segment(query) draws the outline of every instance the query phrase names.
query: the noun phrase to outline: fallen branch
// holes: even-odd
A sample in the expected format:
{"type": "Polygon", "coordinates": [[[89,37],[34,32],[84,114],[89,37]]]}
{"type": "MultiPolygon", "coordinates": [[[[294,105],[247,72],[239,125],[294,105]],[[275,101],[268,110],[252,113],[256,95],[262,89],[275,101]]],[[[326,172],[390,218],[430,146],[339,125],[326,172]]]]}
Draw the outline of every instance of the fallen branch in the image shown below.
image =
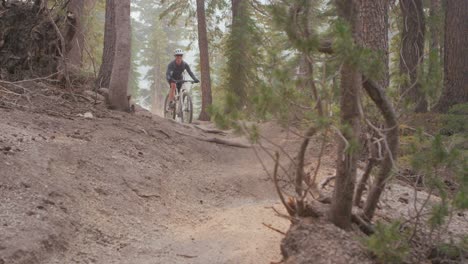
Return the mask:
{"type": "Polygon", "coordinates": [[[251,146],[249,145],[237,142],[234,142],[226,139],[222,139],[214,137],[210,138],[205,138],[187,134],[177,131],[176,132],[176,133],[189,137],[191,137],[197,140],[202,141],[219,144],[225,145],[233,147],[244,148],[251,148],[251,146]]]}
{"type": "Polygon", "coordinates": [[[175,255],[180,257],[187,258],[195,258],[199,256],[196,256],[182,254],[177,254],[175,255]]]}
{"type": "Polygon", "coordinates": [[[194,126],[194,127],[201,130],[202,131],[206,133],[217,134],[222,135],[226,135],[227,133],[221,130],[215,129],[203,128],[197,125],[194,126]]]}
{"type": "Polygon", "coordinates": [[[262,225],[263,225],[268,228],[279,233],[283,235],[286,235],[286,233],[280,230],[273,227],[272,226],[272,225],[267,224],[263,222],[262,221],[262,225]]]}

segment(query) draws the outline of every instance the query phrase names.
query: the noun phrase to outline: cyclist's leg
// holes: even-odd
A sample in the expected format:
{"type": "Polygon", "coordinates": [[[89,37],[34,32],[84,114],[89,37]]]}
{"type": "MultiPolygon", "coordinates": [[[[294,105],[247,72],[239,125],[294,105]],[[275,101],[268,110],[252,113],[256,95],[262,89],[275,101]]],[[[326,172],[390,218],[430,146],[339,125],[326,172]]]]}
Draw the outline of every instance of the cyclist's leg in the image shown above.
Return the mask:
{"type": "Polygon", "coordinates": [[[169,100],[169,101],[173,101],[175,96],[176,83],[171,82],[170,85],[169,100]]]}
{"type": "Polygon", "coordinates": [[[177,83],[177,92],[180,94],[181,89],[182,85],[182,83],[177,83]]]}

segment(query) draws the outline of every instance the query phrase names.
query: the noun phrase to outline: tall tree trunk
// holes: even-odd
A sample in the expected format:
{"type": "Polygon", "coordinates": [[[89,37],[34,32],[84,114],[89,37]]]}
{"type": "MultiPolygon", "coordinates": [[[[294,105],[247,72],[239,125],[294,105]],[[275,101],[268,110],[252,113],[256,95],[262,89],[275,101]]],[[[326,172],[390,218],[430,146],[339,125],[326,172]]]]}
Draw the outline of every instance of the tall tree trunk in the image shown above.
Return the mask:
{"type": "Polygon", "coordinates": [[[429,15],[431,19],[429,26],[429,31],[431,39],[430,41],[430,45],[431,49],[435,50],[439,50],[440,48],[440,31],[441,29],[439,23],[439,19],[438,19],[441,15],[441,0],[431,0],[430,5],[430,13],[429,15]]]}
{"type": "Polygon", "coordinates": [[[154,82],[153,87],[152,102],[151,109],[153,114],[156,114],[161,116],[165,115],[163,110],[164,106],[165,95],[163,91],[163,88],[161,84],[161,79],[162,81],[163,77],[161,73],[161,64],[158,58],[155,63],[154,72],[154,82]]]}
{"type": "MultiPolygon", "coordinates": [[[[337,156],[337,161],[336,182],[332,202],[330,214],[331,221],[337,226],[344,229],[348,229],[351,225],[351,221],[353,198],[360,144],[359,145],[360,122],[359,104],[362,84],[362,78],[356,67],[345,61],[342,68],[341,73],[340,118],[342,127],[341,131],[343,138],[338,138],[339,142],[337,156]]],[[[349,23],[353,32],[353,37],[356,44],[361,45],[359,30],[360,21],[359,17],[359,5],[357,0],[336,0],[339,15],[349,23]]]]}
{"type": "Polygon", "coordinates": [[[68,5],[68,11],[72,13],[76,22],[73,26],[75,31],[74,37],[70,43],[69,42],[70,48],[67,55],[68,63],[76,70],[81,68],[83,51],[85,39],[84,37],[85,33],[83,27],[83,17],[84,13],[85,1],[83,0],[71,0],[68,5]]]}
{"type": "Polygon", "coordinates": [[[130,8],[130,0],[120,0],[115,2],[115,20],[116,38],[114,58],[114,63],[110,80],[109,95],[109,102],[111,107],[116,110],[127,111],[129,108],[129,104],[127,96],[128,92],[128,85],[130,73],[131,61],[131,31],[130,8]]]}
{"type": "Polygon", "coordinates": [[[248,26],[248,1],[244,0],[232,0],[232,19],[231,30],[227,45],[227,61],[228,74],[227,78],[228,96],[228,104],[227,102],[225,112],[229,113],[234,111],[243,109],[247,104],[247,88],[250,76],[249,75],[249,70],[251,67],[248,56],[248,49],[250,34],[248,26]]]}
{"type": "MultiPolygon", "coordinates": [[[[389,76],[388,35],[388,14],[389,0],[363,0],[361,3],[360,18],[361,16],[361,34],[364,46],[380,53],[380,59],[384,66],[381,78],[374,80],[381,90],[382,96],[385,96],[385,91],[389,84],[389,76]]],[[[364,216],[369,220],[372,218],[378,202],[384,189],[386,180],[391,174],[398,144],[398,133],[395,115],[392,107],[388,100],[386,101],[369,93],[369,81],[365,81],[364,86],[380,110],[386,103],[386,110],[381,111],[385,121],[385,137],[388,143],[389,150],[385,150],[384,159],[381,163],[380,171],[376,178],[374,185],[370,188],[368,196],[364,206],[364,216]]],[[[354,204],[359,205],[361,195],[364,187],[361,184],[356,191],[354,204]]],[[[371,169],[374,165],[374,161],[370,159],[366,172],[368,177],[371,169]]],[[[360,182],[365,184],[365,181],[360,182]]]]}
{"type": "Polygon", "coordinates": [[[404,83],[401,88],[401,95],[406,98],[415,106],[414,111],[417,112],[426,112],[428,105],[427,100],[420,83],[420,78],[422,69],[424,54],[424,45],[425,23],[422,0],[401,0],[399,1],[403,19],[401,37],[400,68],[400,74],[407,76],[407,82],[404,83]]]}
{"type": "Polygon", "coordinates": [[[446,2],[445,28],[444,51],[444,89],[435,110],[444,113],[448,111],[450,107],[456,104],[464,103],[468,103],[468,16],[468,1],[464,0],[450,0],[446,2]]]}
{"type": "Polygon", "coordinates": [[[362,35],[363,46],[379,53],[383,66],[381,78],[376,80],[382,87],[386,88],[389,84],[389,63],[388,40],[388,16],[389,0],[362,0],[360,3],[360,18],[361,26],[360,30],[362,35]]]}
{"type": "Polygon", "coordinates": [[[115,18],[115,0],[106,0],[105,28],[104,29],[104,45],[102,58],[102,62],[96,82],[96,87],[98,88],[102,87],[109,88],[110,81],[114,59],[116,37],[115,18]]]}
{"type": "Polygon", "coordinates": [[[198,120],[206,121],[210,121],[210,116],[208,112],[208,107],[210,107],[212,103],[211,84],[210,74],[209,57],[208,42],[206,25],[205,8],[205,0],[197,0],[197,10],[198,32],[198,38],[200,57],[201,79],[201,85],[202,101],[201,112],[198,120]]]}
{"type": "Polygon", "coordinates": [[[232,17],[232,25],[234,25],[239,18],[240,16],[240,6],[243,0],[231,0],[232,6],[231,5],[232,17]]]}

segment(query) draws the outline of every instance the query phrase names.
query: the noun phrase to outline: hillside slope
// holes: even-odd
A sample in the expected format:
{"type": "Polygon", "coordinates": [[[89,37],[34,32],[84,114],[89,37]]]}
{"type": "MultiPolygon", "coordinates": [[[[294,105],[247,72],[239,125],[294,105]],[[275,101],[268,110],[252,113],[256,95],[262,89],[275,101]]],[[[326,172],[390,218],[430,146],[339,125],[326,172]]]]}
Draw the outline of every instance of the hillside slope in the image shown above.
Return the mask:
{"type": "Polygon", "coordinates": [[[0,108],[0,234],[0,263],[255,263],[265,263],[281,259],[279,246],[282,235],[262,226],[269,223],[285,232],[290,222],[276,216],[271,206],[279,208],[272,184],[266,178],[251,149],[231,147],[197,140],[193,137],[213,137],[192,126],[186,126],[144,113],[134,115],[104,110],[94,112],[95,117],[90,119],[73,115],[55,115],[0,108]]]}

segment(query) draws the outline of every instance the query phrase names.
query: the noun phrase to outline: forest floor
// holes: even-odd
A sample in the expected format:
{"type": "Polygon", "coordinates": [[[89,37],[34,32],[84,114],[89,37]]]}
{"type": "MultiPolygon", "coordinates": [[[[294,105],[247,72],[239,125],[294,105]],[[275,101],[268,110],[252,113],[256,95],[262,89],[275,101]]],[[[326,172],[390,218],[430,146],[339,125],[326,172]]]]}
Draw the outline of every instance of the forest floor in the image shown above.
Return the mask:
{"type": "MultiPolygon", "coordinates": [[[[283,242],[283,253],[279,246],[285,236],[278,231],[287,232],[291,222],[274,211],[286,213],[277,197],[273,182],[265,172],[258,156],[271,171],[273,164],[266,152],[255,153],[254,148],[243,148],[203,141],[216,138],[249,146],[248,140],[229,131],[222,134],[212,134],[212,124],[185,125],[161,118],[141,109],[134,114],[111,111],[83,95],[77,96],[79,103],[72,103],[72,98],[64,92],[44,88],[44,92],[21,101],[23,106],[0,103],[0,264],[111,263],[134,264],[177,263],[275,263],[282,260],[282,253],[288,255],[287,263],[371,263],[372,259],[362,248],[356,238],[363,235],[357,231],[345,232],[322,220],[307,226],[297,225],[283,242]],[[92,113],[92,117],[85,117],[86,112],[92,113]]],[[[381,219],[390,218],[395,219],[412,211],[413,189],[398,185],[390,185],[378,214],[381,219]]],[[[272,150],[276,144],[293,157],[302,139],[272,123],[260,124],[265,148],[272,150]]],[[[334,175],[335,153],[334,144],[327,144],[318,180],[334,175]]],[[[455,216],[459,233],[468,232],[465,216],[455,216]]],[[[309,155],[316,159],[320,141],[314,139],[310,146],[309,155]]],[[[424,195],[420,194],[415,203],[424,203],[424,195]]]]}
{"type": "MultiPolygon", "coordinates": [[[[93,119],[80,116],[87,108],[82,105],[70,107],[38,99],[33,109],[0,106],[0,263],[104,263],[268,263],[281,260],[280,243],[283,235],[265,226],[269,225],[285,232],[289,227],[289,220],[277,216],[272,207],[282,211],[272,184],[263,170],[252,148],[241,148],[201,141],[195,138],[222,138],[247,145],[248,141],[232,134],[218,135],[205,132],[199,128],[210,128],[211,124],[184,125],[152,115],[141,110],[134,114],[109,111],[102,107],[92,107],[93,119]]],[[[271,126],[267,128],[274,142],[281,133],[279,128],[271,126]]],[[[64,95],[56,95],[58,101],[64,95]]]]}

